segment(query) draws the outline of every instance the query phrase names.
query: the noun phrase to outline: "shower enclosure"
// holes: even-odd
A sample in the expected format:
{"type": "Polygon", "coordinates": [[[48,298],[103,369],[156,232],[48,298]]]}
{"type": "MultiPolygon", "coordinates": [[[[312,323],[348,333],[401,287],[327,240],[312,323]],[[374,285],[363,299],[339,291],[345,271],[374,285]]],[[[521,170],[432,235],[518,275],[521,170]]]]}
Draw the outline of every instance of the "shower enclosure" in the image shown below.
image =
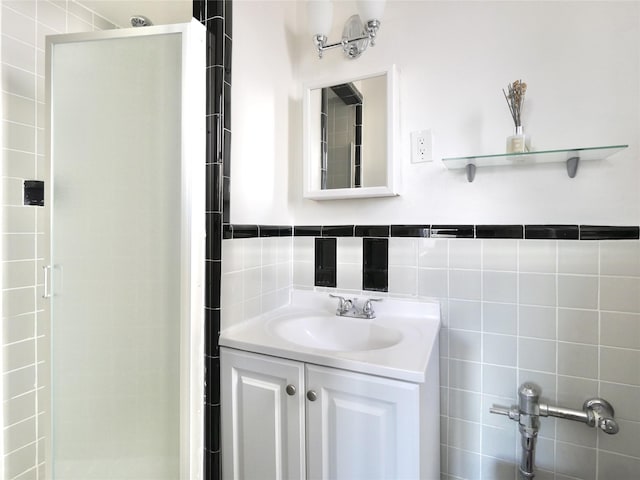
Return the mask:
{"type": "Polygon", "coordinates": [[[42,371],[50,390],[50,424],[47,436],[47,479],[201,479],[202,459],[203,340],[202,335],[204,268],[205,28],[195,20],[191,23],[47,37],[47,104],[49,177],[45,182],[48,223],[40,226],[51,246],[43,266],[45,303],[50,312],[49,338],[51,369],[42,371]]]}

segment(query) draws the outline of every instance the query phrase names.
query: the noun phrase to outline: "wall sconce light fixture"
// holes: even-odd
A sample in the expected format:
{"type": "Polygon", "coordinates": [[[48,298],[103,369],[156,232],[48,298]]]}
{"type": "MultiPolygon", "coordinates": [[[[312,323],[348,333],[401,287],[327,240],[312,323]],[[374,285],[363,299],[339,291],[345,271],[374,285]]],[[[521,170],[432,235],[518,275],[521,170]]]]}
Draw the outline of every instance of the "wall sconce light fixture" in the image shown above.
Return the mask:
{"type": "Polygon", "coordinates": [[[308,0],[307,5],[307,11],[310,28],[314,35],[314,43],[318,51],[318,55],[321,59],[325,50],[341,46],[347,58],[353,59],[357,58],[366,50],[369,45],[374,46],[377,33],[384,10],[386,0],[358,0],[357,4],[359,15],[353,15],[346,22],[343,30],[342,41],[330,44],[327,37],[331,29],[333,9],[332,0],[308,0]]]}

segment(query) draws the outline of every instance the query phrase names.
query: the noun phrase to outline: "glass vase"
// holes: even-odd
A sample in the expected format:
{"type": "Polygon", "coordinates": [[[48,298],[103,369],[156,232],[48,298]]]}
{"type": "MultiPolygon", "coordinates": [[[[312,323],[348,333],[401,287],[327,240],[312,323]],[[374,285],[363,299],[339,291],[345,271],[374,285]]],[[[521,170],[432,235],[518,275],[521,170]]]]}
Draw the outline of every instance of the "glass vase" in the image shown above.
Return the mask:
{"type": "Polygon", "coordinates": [[[530,140],[528,136],[523,133],[523,129],[521,125],[515,127],[514,135],[507,137],[506,148],[507,153],[520,153],[529,151],[530,140]]]}

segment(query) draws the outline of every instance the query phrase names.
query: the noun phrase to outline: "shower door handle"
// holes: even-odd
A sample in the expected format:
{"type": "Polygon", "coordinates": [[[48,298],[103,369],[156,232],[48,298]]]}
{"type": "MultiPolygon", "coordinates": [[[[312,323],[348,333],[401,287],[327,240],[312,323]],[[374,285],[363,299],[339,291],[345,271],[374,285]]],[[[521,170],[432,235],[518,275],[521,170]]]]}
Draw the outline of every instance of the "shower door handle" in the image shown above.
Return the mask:
{"type": "Polygon", "coordinates": [[[49,279],[50,273],[51,275],[52,267],[49,265],[45,266],[43,266],[44,280],[44,291],[42,297],[46,299],[51,297],[50,284],[49,279]]]}

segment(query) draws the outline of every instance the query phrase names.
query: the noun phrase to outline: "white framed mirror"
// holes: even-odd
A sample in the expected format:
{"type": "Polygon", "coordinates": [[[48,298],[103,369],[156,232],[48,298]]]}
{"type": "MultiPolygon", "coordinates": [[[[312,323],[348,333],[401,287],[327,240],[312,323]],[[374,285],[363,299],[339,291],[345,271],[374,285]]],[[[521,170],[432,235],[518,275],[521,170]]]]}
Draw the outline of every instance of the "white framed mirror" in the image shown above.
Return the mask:
{"type": "Polygon", "coordinates": [[[397,73],[394,65],[386,69],[368,73],[355,77],[335,77],[322,82],[305,85],[303,100],[303,146],[304,150],[303,189],[304,198],[322,200],[394,196],[398,194],[400,160],[397,155],[398,117],[397,73]]]}

